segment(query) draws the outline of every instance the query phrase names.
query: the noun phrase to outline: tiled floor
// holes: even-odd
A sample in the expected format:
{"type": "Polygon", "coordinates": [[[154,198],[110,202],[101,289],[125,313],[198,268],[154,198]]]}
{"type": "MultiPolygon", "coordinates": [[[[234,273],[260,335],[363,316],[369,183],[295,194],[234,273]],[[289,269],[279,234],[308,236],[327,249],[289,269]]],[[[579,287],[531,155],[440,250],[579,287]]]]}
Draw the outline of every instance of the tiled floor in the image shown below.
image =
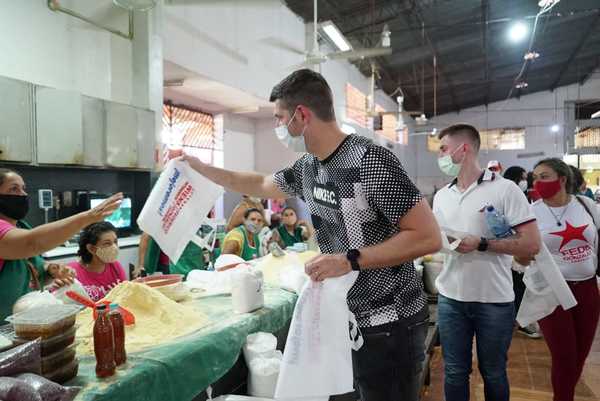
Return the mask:
{"type": "MultiPolygon", "coordinates": [[[[515,334],[509,352],[508,374],[511,386],[511,401],[552,401],[552,389],[550,379],[550,354],[544,339],[536,340],[515,334]]],[[[576,401],[600,401],[600,328],[596,334],[595,342],[586,363],[582,377],[576,389],[576,401]]],[[[437,347],[432,361],[431,374],[431,384],[425,391],[422,401],[443,401],[443,362],[441,356],[441,349],[437,347]]],[[[482,380],[476,367],[476,355],[474,350],[473,373],[471,377],[471,401],[484,401],[482,380]]]]}

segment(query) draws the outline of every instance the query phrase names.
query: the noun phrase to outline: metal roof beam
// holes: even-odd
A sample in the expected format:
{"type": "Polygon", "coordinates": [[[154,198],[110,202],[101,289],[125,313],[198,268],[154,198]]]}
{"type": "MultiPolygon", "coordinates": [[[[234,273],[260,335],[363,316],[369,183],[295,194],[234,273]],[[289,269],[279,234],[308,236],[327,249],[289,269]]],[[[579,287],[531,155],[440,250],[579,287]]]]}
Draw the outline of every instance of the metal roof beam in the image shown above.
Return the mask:
{"type": "Polygon", "coordinates": [[[558,73],[556,78],[550,87],[550,91],[556,89],[562,78],[564,74],[568,69],[571,63],[575,58],[593,31],[597,27],[600,22],[600,11],[598,11],[588,27],[587,27],[586,31],[582,34],[578,43],[569,56],[567,60],[562,66],[558,73]]]}

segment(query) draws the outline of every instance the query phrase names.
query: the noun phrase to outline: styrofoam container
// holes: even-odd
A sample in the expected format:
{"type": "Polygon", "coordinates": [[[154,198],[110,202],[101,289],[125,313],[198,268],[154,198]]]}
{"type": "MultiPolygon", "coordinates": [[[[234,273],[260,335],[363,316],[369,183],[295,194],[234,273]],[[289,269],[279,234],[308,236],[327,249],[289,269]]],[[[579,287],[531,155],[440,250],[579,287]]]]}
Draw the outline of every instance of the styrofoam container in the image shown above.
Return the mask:
{"type": "Polygon", "coordinates": [[[271,351],[255,358],[249,363],[248,386],[248,392],[250,396],[273,398],[275,393],[282,360],[283,356],[281,351],[275,350],[276,351],[271,351]]]}
{"type": "Polygon", "coordinates": [[[243,353],[247,364],[249,365],[252,360],[256,358],[269,353],[276,350],[277,344],[277,338],[273,334],[265,332],[257,332],[247,336],[246,342],[243,347],[243,353]]]}

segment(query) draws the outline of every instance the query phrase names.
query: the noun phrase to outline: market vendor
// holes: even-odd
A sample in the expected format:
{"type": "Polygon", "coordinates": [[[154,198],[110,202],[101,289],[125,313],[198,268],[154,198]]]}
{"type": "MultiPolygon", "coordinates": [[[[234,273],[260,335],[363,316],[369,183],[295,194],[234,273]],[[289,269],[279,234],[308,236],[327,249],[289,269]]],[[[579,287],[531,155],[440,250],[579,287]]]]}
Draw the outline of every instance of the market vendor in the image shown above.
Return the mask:
{"type": "Polygon", "coordinates": [[[282,248],[286,248],[295,244],[307,241],[313,235],[313,228],[305,221],[299,220],[295,209],[291,207],[284,207],[282,214],[282,220],[281,225],[274,230],[273,239],[277,241],[282,248]]]}
{"type": "Polygon", "coordinates": [[[71,270],[65,267],[54,264],[45,264],[43,260],[39,255],[62,244],[87,225],[102,220],[114,212],[118,208],[123,197],[121,193],[112,196],[94,208],[60,220],[33,228],[23,220],[28,212],[29,199],[23,178],[16,172],[5,168],[0,168],[0,325],[12,312],[13,305],[18,298],[34,289],[40,289],[48,279],[53,279],[56,286],[61,286],[71,282],[73,274],[71,270]]]}
{"type": "Polygon", "coordinates": [[[264,207],[261,202],[260,198],[252,197],[246,195],[242,195],[242,198],[239,204],[235,207],[230,216],[228,220],[226,228],[226,232],[229,232],[239,226],[243,224],[245,219],[244,216],[247,210],[251,209],[255,209],[259,210],[261,214],[264,218],[264,207]]]}
{"type": "Polygon", "coordinates": [[[247,261],[258,258],[259,254],[260,244],[258,234],[261,230],[264,224],[264,218],[262,213],[259,209],[251,208],[244,213],[244,222],[240,225],[229,232],[223,242],[222,250],[221,254],[235,254],[247,261]]]}
{"type": "Polygon", "coordinates": [[[157,272],[164,274],[182,274],[187,277],[187,274],[194,269],[205,270],[206,266],[203,249],[193,242],[188,243],[178,261],[174,264],[165,253],[161,250],[159,245],[151,236],[146,233],[142,233],[139,245],[138,264],[133,273],[133,278],[140,277],[144,271],[148,276],[157,272]]]}
{"type": "Polygon", "coordinates": [[[96,302],[102,299],[113,287],[122,282],[127,280],[126,274],[122,266],[117,259],[119,254],[119,250],[116,229],[111,223],[105,221],[88,225],[82,232],[80,236],[78,255],[80,259],[67,265],[75,270],[77,278],[84,288],[91,299],[96,302]]]}

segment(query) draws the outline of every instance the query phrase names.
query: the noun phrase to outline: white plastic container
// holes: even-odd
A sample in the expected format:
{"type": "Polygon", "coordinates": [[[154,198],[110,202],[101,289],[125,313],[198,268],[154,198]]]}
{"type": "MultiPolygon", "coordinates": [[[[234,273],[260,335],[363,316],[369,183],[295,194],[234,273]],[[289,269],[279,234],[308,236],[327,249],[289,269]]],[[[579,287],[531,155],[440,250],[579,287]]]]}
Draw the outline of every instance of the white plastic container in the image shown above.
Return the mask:
{"type": "Polygon", "coordinates": [[[260,356],[254,359],[249,363],[248,388],[249,395],[256,397],[260,397],[273,398],[274,396],[283,356],[281,351],[275,350],[260,356]]]}
{"type": "Polygon", "coordinates": [[[276,350],[277,342],[277,338],[273,334],[264,332],[257,332],[247,336],[246,342],[243,347],[243,352],[247,365],[250,365],[250,361],[256,358],[274,351],[276,350]]]}
{"type": "Polygon", "coordinates": [[[232,288],[231,286],[233,309],[235,313],[246,313],[254,311],[263,307],[264,303],[264,299],[263,276],[261,271],[246,269],[241,269],[235,272],[232,277],[232,288]]]}

